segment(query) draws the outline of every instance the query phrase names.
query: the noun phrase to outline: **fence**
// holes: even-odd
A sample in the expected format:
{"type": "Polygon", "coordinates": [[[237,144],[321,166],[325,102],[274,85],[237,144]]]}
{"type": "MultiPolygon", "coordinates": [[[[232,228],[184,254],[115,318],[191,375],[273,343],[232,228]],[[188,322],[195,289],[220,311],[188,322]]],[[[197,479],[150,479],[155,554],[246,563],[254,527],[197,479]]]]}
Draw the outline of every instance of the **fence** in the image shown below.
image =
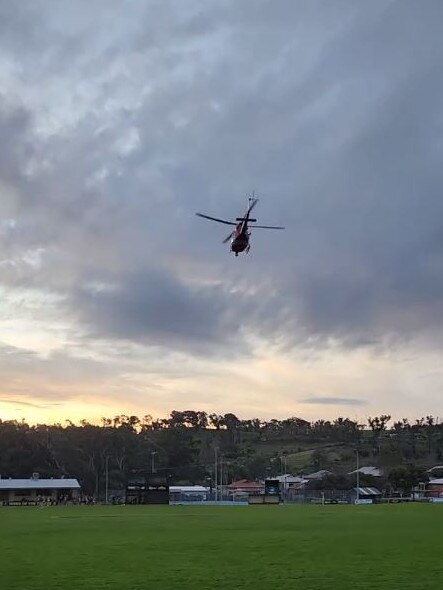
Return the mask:
{"type": "Polygon", "coordinates": [[[349,491],[333,490],[318,491],[314,490],[301,490],[295,491],[289,490],[283,499],[285,503],[299,503],[322,504],[345,504],[352,503],[355,498],[349,491]]]}
{"type": "Polygon", "coordinates": [[[170,504],[219,505],[248,505],[248,497],[237,497],[227,494],[220,495],[220,492],[217,496],[214,492],[208,492],[205,494],[200,495],[185,493],[175,493],[170,496],[170,504]]]}

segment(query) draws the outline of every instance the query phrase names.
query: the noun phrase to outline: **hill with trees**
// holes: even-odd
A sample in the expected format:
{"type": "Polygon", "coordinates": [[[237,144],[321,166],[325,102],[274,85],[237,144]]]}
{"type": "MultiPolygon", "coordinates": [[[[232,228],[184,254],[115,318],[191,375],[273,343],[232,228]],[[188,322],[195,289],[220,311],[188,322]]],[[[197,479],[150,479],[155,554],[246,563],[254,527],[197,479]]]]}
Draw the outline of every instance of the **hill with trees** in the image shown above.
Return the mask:
{"type": "MultiPolygon", "coordinates": [[[[28,477],[35,471],[42,477],[77,477],[86,493],[98,496],[104,492],[105,469],[107,463],[110,489],[123,489],[127,480],[135,473],[152,472],[167,477],[170,482],[211,484],[214,478],[214,453],[223,464],[224,483],[239,479],[259,479],[283,473],[304,474],[321,469],[332,471],[331,480],[323,485],[350,485],[346,474],[355,469],[357,448],[361,464],[382,467],[391,484],[406,486],[423,478],[425,469],[443,461],[443,425],[431,416],[419,419],[412,423],[405,419],[392,423],[389,415],[369,417],[365,425],[347,418],[309,422],[299,417],[265,421],[256,418],[241,420],[231,412],[222,415],[190,410],[181,411],[173,410],[168,418],[154,419],[149,415],[143,417],[120,415],[113,418],[103,418],[99,426],[84,420],[78,423],[28,425],[25,421],[0,421],[0,473],[2,477],[28,477]]],[[[375,482],[369,477],[362,476],[362,484],[375,482]]]]}

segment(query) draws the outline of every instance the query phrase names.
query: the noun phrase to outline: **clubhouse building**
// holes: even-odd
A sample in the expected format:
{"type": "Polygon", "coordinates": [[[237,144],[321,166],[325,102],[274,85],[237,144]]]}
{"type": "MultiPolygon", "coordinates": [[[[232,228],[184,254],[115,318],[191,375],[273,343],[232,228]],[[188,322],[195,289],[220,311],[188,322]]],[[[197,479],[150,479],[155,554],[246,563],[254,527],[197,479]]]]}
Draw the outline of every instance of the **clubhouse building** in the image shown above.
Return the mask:
{"type": "Polygon", "coordinates": [[[80,485],[77,479],[65,478],[58,478],[42,479],[35,473],[30,479],[4,479],[0,478],[0,505],[34,505],[42,502],[53,504],[74,501],[80,496],[80,485]]]}

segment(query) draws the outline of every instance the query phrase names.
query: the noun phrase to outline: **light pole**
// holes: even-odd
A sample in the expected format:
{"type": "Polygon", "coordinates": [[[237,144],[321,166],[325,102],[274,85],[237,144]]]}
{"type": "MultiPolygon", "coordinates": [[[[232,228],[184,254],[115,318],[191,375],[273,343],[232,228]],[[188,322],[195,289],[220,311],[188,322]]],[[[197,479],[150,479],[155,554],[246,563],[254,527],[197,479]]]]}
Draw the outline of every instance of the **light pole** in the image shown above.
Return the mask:
{"type": "Polygon", "coordinates": [[[220,459],[220,500],[222,503],[223,499],[223,460],[223,456],[221,456],[220,459]]]}
{"type": "Polygon", "coordinates": [[[108,469],[109,455],[106,455],[105,462],[105,504],[108,504],[108,479],[109,481],[108,474],[108,469]]]}
{"type": "Polygon", "coordinates": [[[156,473],[155,462],[155,456],[157,453],[156,451],[152,451],[151,454],[151,474],[155,474],[156,473]]]}
{"type": "Polygon", "coordinates": [[[218,447],[214,447],[215,457],[215,470],[214,468],[215,474],[215,502],[219,501],[218,500],[218,447]]]}
{"type": "Polygon", "coordinates": [[[284,455],[280,456],[281,466],[281,475],[285,475],[286,474],[287,466],[287,459],[286,454],[282,454],[284,455]]]}
{"type": "Polygon", "coordinates": [[[285,502],[286,498],[286,483],[287,463],[287,459],[286,454],[282,454],[284,455],[280,457],[281,461],[281,466],[283,479],[282,484],[283,482],[283,502],[285,502]]]}
{"type": "Polygon", "coordinates": [[[210,476],[206,477],[206,482],[209,483],[209,487],[210,493],[212,496],[213,485],[213,481],[212,477],[208,477],[210,476]]]}
{"type": "Polygon", "coordinates": [[[356,502],[358,503],[360,498],[359,497],[359,491],[360,481],[359,474],[360,476],[359,467],[359,452],[357,448],[356,450],[356,468],[357,466],[356,473],[356,481],[357,489],[356,498],[356,502]]]}

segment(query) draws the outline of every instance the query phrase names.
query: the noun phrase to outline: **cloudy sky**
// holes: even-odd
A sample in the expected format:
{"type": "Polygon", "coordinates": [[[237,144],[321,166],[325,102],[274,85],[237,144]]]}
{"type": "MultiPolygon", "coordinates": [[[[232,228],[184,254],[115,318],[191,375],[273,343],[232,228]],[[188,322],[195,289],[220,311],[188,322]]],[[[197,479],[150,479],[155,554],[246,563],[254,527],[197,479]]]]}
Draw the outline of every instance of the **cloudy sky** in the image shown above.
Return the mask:
{"type": "Polygon", "coordinates": [[[443,288],[443,3],[439,0],[165,0],[25,0],[0,2],[0,417],[52,421],[109,416],[119,413],[165,415],[173,409],[199,409],[265,418],[296,415],[309,419],[342,415],[361,418],[384,411],[396,416],[442,415],[443,288]],[[222,243],[228,228],[195,217],[196,210],[228,219],[240,215],[253,189],[261,199],[255,211],[261,224],[285,224],[285,232],[255,231],[250,254],[235,258],[222,243]]]}

